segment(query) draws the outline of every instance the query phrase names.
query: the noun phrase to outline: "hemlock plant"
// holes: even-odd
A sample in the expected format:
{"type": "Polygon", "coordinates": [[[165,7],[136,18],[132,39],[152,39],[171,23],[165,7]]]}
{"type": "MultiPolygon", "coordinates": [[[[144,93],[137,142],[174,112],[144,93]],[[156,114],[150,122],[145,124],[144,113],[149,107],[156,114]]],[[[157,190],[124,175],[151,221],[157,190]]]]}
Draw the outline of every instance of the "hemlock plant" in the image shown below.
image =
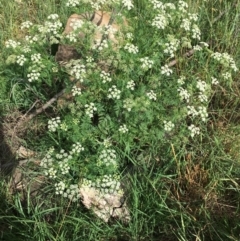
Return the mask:
{"type": "MultiPolygon", "coordinates": [[[[163,161],[168,161],[169,156],[169,148],[172,144],[176,150],[202,135],[209,117],[208,110],[208,103],[215,90],[218,86],[231,84],[232,73],[238,71],[235,62],[228,53],[215,53],[208,48],[208,44],[201,40],[201,32],[198,26],[198,17],[196,13],[192,13],[186,2],[180,0],[171,2],[151,0],[147,0],[146,15],[137,15],[138,9],[131,1],[84,1],[68,0],[66,6],[75,11],[79,10],[78,5],[83,6],[84,11],[95,11],[111,5],[114,10],[114,17],[121,20],[117,24],[124,25],[123,16],[127,19],[128,24],[122,34],[115,33],[115,37],[119,39],[117,49],[111,40],[105,38],[93,45],[95,30],[107,34],[111,28],[107,26],[100,28],[90,22],[83,19],[81,23],[74,23],[74,31],[68,34],[62,34],[63,26],[57,14],[51,14],[43,25],[33,24],[29,21],[22,23],[22,29],[29,31],[24,40],[8,40],[5,47],[9,49],[9,56],[7,60],[8,68],[14,71],[14,75],[30,88],[36,90],[42,100],[49,100],[53,93],[59,92],[59,86],[63,86],[72,95],[65,108],[52,113],[53,117],[46,121],[47,130],[45,134],[56,144],[48,147],[47,153],[40,163],[45,173],[52,181],[57,194],[75,201],[79,198],[78,190],[82,185],[96,187],[103,193],[122,192],[120,181],[120,172],[129,161],[141,165],[149,156],[153,159],[157,158],[163,161]],[[74,47],[81,57],[63,64],[56,62],[50,51],[52,44],[62,44],[74,47]],[[190,60],[184,58],[183,54],[192,49],[195,53],[190,60]],[[82,40],[78,36],[78,32],[83,32],[85,36],[82,40]]],[[[29,99],[35,100],[29,92],[29,99]]],[[[85,12],[75,12],[81,14],[85,12]]]]}

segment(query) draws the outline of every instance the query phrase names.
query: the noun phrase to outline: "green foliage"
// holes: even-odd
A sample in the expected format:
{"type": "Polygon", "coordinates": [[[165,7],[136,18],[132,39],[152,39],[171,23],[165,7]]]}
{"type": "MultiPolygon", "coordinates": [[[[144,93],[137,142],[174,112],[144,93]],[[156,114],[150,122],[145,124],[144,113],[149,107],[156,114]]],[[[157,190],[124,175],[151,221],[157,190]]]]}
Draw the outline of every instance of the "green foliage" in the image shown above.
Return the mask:
{"type": "MultiPolygon", "coordinates": [[[[81,7],[66,8],[65,14],[49,15],[57,9],[63,10],[63,5],[57,2],[47,2],[53,11],[49,12],[39,1],[33,1],[34,6],[42,6],[43,12],[39,20],[45,20],[23,29],[16,41],[5,41],[4,56],[5,68],[1,70],[1,96],[10,96],[12,103],[23,112],[27,112],[36,100],[45,103],[64,88],[63,107],[55,106],[48,113],[49,118],[41,119],[46,128],[41,134],[41,140],[31,141],[33,146],[43,142],[42,150],[46,154],[41,161],[42,171],[49,179],[57,195],[64,195],[73,201],[77,200],[78,195],[68,196],[67,190],[74,185],[80,187],[85,185],[99,188],[104,193],[126,190],[132,218],[129,224],[115,223],[111,225],[102,223],[84,211],[75,206],[62,210],[64,203],[57,203],[61,208],[48,208],[29,204],[26,211],[18,198],[12,208],[18,212],[1,217],[0,224],[5,220],[8,232],[2,236],[7,240],[13,238],[8,230],[13,226],[14,231],[23,240],[31,240],[30,232],[34,230],[34,240],[117,240],[119,236],[124,240],[168,240],[237,240],[239,225],[231,222],[237,218],[227,215],[227,207],[216,221],[217,196],[223,203],[230,202],[228,195],[233,195],[232,214],[238,210],[239,186],[237,177],[240,171],[237,159],[232,158],[232,151],[237,149],[238,145],[226,150],[224,138],[225,133],[220,133],[214,128],[224,119],[235,117],[235,125],[238,118],[238,102],[232,95],[239,97],[236,74],[238,70],[232,57],[226,53],[239,51],[231,41],[239,46],[231,36],[240,36],[237,27],[239,20],[231,13],[223,15],[224,21],[216,21],[214,12],[230,11],[231,3],[220,1],[189,1],[189,8],[182,0],[161,6],[161,2],[140,0],[134,2],[134,8],[129,11],[125,8],[113,3],[101,6],[105,10],[113,9],[118,19],[120,30],[112,40],[105,35],[99,43],[94,32],[101,33],[94,24],[87,21],[69,35],[62,34],[64,26],[60,20],[66,20],[70,13],[80,14],[93,10],[93,5],[85,2],[81,7]],[[64,63],[56,61],[53,55],[52,48],[54,44],[72,46],[81,56],[64,63]],[[120,173],[124,181],[123,187],[119,189],[120,173]],[[84,37],[80,38],[76,35],[80,31],[84,37]],[[231,104],[235,109],[231,113],[231,104]],[[222,231],[217,230],[220,224],[222,231]],[[123,21],[126,17],[128,25],[123,21]],[[199,16],[195,15],[197,9],[199,16]]],[[[0,104],[7,102],[2,97],[0,104]]]]}

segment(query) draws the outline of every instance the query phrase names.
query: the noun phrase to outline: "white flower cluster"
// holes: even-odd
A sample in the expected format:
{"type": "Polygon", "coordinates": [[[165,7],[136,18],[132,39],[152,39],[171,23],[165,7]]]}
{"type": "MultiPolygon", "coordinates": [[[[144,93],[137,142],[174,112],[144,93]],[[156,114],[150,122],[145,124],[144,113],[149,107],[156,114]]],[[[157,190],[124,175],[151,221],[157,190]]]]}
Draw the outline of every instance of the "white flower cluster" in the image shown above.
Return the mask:
{"type": "Polygon", "coordinates": [[[41,161],[40,166],[44,168],[48,168],[52,166],[53,164],[54,159],[52,158],[50,154],[52,153],[47,153],[47,154],[41,161]]]}
{"type": "Polygon", "coordinates": [[[57,176],[56,177],[57,171],[54,167],[51,167],[47,170],[45,170],[45,175],[50,177],[51,179],[55,179],[57,176]]]}
{"type": "Polygon", "coordinates": [[[94,104],[94,103],[91,102],[90,104],[86,104],[85,106],[86,110],[86,115],[88,115],[91,119],[93,116],[93,112],[96,111],[97,111],[97,109],[94,104]]]}
{"type": "Polygon", "coordinates": [[[164,130],[169,132],[170,131],[174,128],[175,125],[170,121],[166,122],[168,121],[164,121],[164,130]]]}
{"type": "Polygon", "coordinates": [[[54,187],[55,185],[55,191],[56,189],[55,193],[58,195],[62,195],[66,187],[65,183],[63,181],[59,181],[61,182],[55,184],[54,187]]]}
{"type": "Polygon", "coordinates": [[[102,193],[106,195],[110,195],[116,193],[121,193],[123,192],[121,188],[120,187],[121,185],[119,179],[120,179],[119,176],[115,175],[105,175],[99,178],[98,178],[94,181],[86,179],[83,179],[83,181],[82,186],[87,187],[91,187],[96,188],[102,193]]]}
{"type": "Polygon", "coordinates": [[[127,84],[126,88],[132,90],[134,90],[135,86],[135,84],[133,80],[131,80],[127,82],[127,84]]]}
{"type": "Polygon", "coordinates": [[[200,128],[195,126],[196,125],[191,124],[188,128],[190,131],[190,135],[192,138],[196,135],[199,135],[200,133],[200,128]]]}
{"type": "Polygon", "coordinates": [[[5,44],[6,48],[13,48],[13,49],[19,46],[20,46],[20,42],[17,42],[13,40],[10,39],[6,41],[5,44]]]}
{"type": "Polygon", "coordinates": [[[31,48],[28,46],[21,46],[21,50],[23,53],[27,53],[31,52],[31,48]]]}
{"type": "Polygon", "coordinates": [[[183,85],[185,83],[186,77],[184,76],[180,76],[178,80],[177,79],[177,83],[180,85],[183,85]]]}
{"type": "Polygon", "coordinates": [[[174,54],[177,50],[179,46],[180,42],[180,41],[176,39],[172,39],[170,42],[165,44],[165,46],[164,53],[170,55],[171,59],[172,58],[174,57],[174,54]]]}
{"type": "Polygon", "coordinates": [[[169,68],[168,64],[167,64],[161,67],[161,74],[163,75],[170,76],[173,72],[173,70],[169,68]]]}
{"type": "Polygon", "coordinates": [[[100,74],[100,76],[102,80],[103,83],[110,82],[112,81],[112,78],[110,77],[110,73],[108,73],[102,70],[100,74]]]}
{"type": "Polygon", "coordinates": [[[199,79],[198,78],[196,86],[201,92],[205,92],[207,88],[207,86],[206,82],[202,81],[199,79]]]}
{"type": "Polygon", "coordinates": [[[185,100],[188,104],[190,97],[190,93],[185,89],[181,87],[178,88],[179,95],[181,100],[185,100]]]}
{"type": "Polygon", "coordinates": [[[211,55],[213,58],[214,59],[220,62],[223,66],[231,68],[234,72],[238,71],[238,67],[237,69],[236,64],[233,58],[227,53],[222,53],[216,52],[211,55]]]}
{"type": "Polygon", "coordinates": [[[117,160],[116,151],[112,149],[105,149],[100,153],[99,160],[97,161],[97,165],[100,166],[104,165],[105,166],[110,166],[110,165],[116,168],[117,168],[118,165],[117,160]]]}
{"type": "Polygon", "coordinates": [[[146,94],[149,99],[152,100],[156,101],[157,99],[156,92],[155,94],[153,90],[149,90],[151,91],[146,93],[146,94]]]}
{"type": "Polygon", "coordinates": [[[92,47],[92,49],[96,50],[94,49],[96,49],[100,51],[101,51],[105,48],[108,48],[108,41],[105,39],[104,38],[101,42],[101,40],[97,40],[96,42],[92,47]]]}
{"type": "Polygon", "coordinates": [[[132,33],[131,32],[127,32],[129,33],[126,33],[126,38],[131,41],[134,39],[132,38],[134,38],[132,33]]]}
{"type": "Polygon", "coordinates": [[[71,32],[65,36],[67,40],[68,39],[71,43],[76,43],[77,41],[77,34],[75,32],[71,32]]]}
{"type": "Polygon", "coordinates": [[[194,106],[187,106],[187,113],[189,116],[193,116],[194,117],[198,115],[198,111],[196,110],[194,106]]]}
{"type": "Polygon", "coordinates": [[[182,18],[182,21],[180,25],[180,29],[181,28],[188,32],[189,30],[190,32],[191,26],[191,22],[188,18],[184,18],[183,20],[182,18]]]}
{"type": "Polygon", "coordinates": [[[72,27],[74,31],[80,29],[82,26],[84,22],[83,20],[74,18],[75,19],[72,19],[70,23],[70,27],[72,27]]]}
{"type": "Polygon", "coordinates": [[[128,131],[128,129],[126,125],[124,124],[125,125],[121,125],[119,128],[119,132],[123,133],[127,133],[128,131]]]}
{"type": "Polygon", "coordinates": [[[30,44],[31,44],[35,43],[39,41],[39,36],[37,35],[33,36],[27,35],[25,37],[26,42],[30,44]]]}
{"type": "Polygon", "coordinates": [[[131,10],[134,6],[131,0],[122,0],[122,2],[123,6],[129,10],[131,10]]]}
{"type": "Polygon", "coordinates": [[[21,56],[17,56],[16,61],[16,63],[20,65],[21,66],[25,65],[24,64],[27,60],[27,58],[23,55],[19,55],[21,56]]]}
{"type": "MultiPolygon", "coordinates": [[[[66,174],[69,172],[70,168],[68,161],[68,159],[66,158],[57,164],[59,164],[59,169],[61,170],[61,174],[65,175],[66,174]]],[[[70,157],[72,156],[70,156],[69,159],[72,159],[70,157]]]]}
{"type": "Polygon", "coordinates": [[[40,76],[40,72],[39,74],[38,70],[33,69],[28,75],[27,73],[28,81],[30,82],[38,80],[40,76]]]}
{"type": "Polygon", "coordinates": [[[73,154],[77,154],[81,152],[82,151],[84,151],[84,147],[82,147],[82,145],[78,142],[76,142],[76,143],[72,145],[72,149],[70,153],[73,155],[73,154]]]}
{"type": "Polygon", "coordinates": [[[191,31],[192,31],[192,38],[195,39],[200,40],[201,32],[199,28],[196,24],[193,24],[191,31]]]}
{"type": "Polygon", "coordinates": [[[72,95],[75,96],[81,95],[81,88],[77,87],[78,86],[73,86],[72,89],[72,95]]]}
{"type": "Polygon", "coordinates": [[[218,85],[219,83],[219,82],[215,77],[211,77],[211,83],[214,85],[218,85]]]}
{"type": "Polygon", "coordinates": [[[138,52],[138,47],[132,44],[128,43],[124,46],[124,49],[128,51],[130,53],[137,54],[138,52]]]}
{"type": "Polygon", "coordinates": [[[186,9],[188,8],[188,4],[185,2],[181,0],[179,0],[178,5],[179,10],[182,12],[186,12],[187,10],[186,9]]]}
{"type": "Polygon", "coordinates": [[[68,0],[66,4],[67,7],[76,7],[80,5],[80,0],[68,0]]]}
{"type": "Polygon", "coordinates": [[[95,185],[101,192],[105,194],[109,194],[118,193],[120,190],[120,183],[118,179],[118,177],[115,177],[111,175],[104,175],[103,177],[96,180],[95,185]]]}
{"type": "Polygon", "coordinates": [[[164,4],[160,1],[156,0],[151,0],[152,5],[153,3],[153,8],[155,9],[164,10],[165,8],[164,4]]]}
{"type": "Polygon", "coordinates": [[[231,78],[231,73],[229,72],[224,72],[226,73],[222,73],[222,75],[223,79],[228,80],[232,79],[231,78]]]}
{"type": "Polygon", "coordinates": [[[50,21],[46,21],[45,24],[45,28],[47,33],[50,33],[57,36],[59,32],[62,27],[62,23],[60,22],[59,17],[57,14],[53,14],[48,16],[48,20],[52,20],[50,21]]]}
{"type": "Polygon", "coordinates": [[[188,16],[191,21],[197,22],[198,18],[198,15],[194,13],[195,14],[189,13],[188,12],[188,16]]]}
{"type": "Polygon", "coordinates": [[[86,75],[86,70],[85,65],[82,64],[78,61],[80,60],[74,60],[70,61],[69,65],[66,65],[67,68],[70,69],[70,75],[74,76],[75,79],[81,81],[79,82],[83,82],[86,75]]]}
{"type": "Polygon", "coordinates": [[[34,63],[40,63],[41,59],[41,55],[42,54],[39,53],[31,55],[31,61],[34,63]]]}
{"type": "Polygon", "coordinates": [[[133,100],[129,99],[127,99],[122,102],[124,103],[123,108],[125,108],[129,113],[131,111],[135,104],[133,100]]]}
{"type": "Polygon", "coordinates": [[[109,89],[108,91],[109,93],[107,97],[110,99],[120,99],[120,97],[121,91],[117,89],[116,85],[114,85],[110,88],[109,89]]]}
{"type": "Polygon", "coordinates": [[[161,30],[165,29],[168,24],[168,19],[167,19],[165,14],[160,13],[153,19],[152,26],[154,26],[159,29],[163,29],[161,30]]]}
{"type": "Polygon", "coordinates": [[[198,78],[196,86],[198,90],[199,89],[200,92],[198,97],[201,103],[202,102],[207,102],[208,98],[206,94],[207,88],[208,90],[208,84],[207,86],[206,82],[202,81],[199,79],[198,78]]]}
{"type": "Polygon", "coordinates": [[[57,118],[53,118],[48,121],[48,128],[50,132],[55,132],[59,126],[61,122],[60,117],[55,117],[57,118]]]}
{"type": "Polygon", "coordinates": [[[200,106],[198,107],[198,111],[196,110],[194,106],[187,106],[187,113],[188,115],[193,117],[200,116],[203,122],[205,122],[206,121],[208,116],[207,109],[205,106],[200,106]]]}
{"type": "Polygon", "coordinates": [[[26,29],[30,28],[33,24],[33,23],[29,21],[26,21],[22,23],[20,28],[22,29],[26,28],[26,29]]]}
{"type": "Polygon", "coordinates": [[[199,109],[198,113],[200,116],[203,122],[205,122],[207,119],[208,115],[207,108],[204,106],[199,106],[198,109],[199,109]]]}
{"type": "Polygon", "coordinates": [[[81,195],[80,194],[79,188],[77,184],[71,184],[65,191],[63,194],[63,197],[65,197],[69,199],[70,201],[75,202],[79,199],[81,195]]]}
{"type": "Polygon", "coordinates": [[[142,63],[141,68],[145,70],[147,70],[151,68],[152,68],[153,64],[154,64],[153,60],[150,60],[149,57],[143,57],[145,58],[140,58],[140,62],[142,63]]]}

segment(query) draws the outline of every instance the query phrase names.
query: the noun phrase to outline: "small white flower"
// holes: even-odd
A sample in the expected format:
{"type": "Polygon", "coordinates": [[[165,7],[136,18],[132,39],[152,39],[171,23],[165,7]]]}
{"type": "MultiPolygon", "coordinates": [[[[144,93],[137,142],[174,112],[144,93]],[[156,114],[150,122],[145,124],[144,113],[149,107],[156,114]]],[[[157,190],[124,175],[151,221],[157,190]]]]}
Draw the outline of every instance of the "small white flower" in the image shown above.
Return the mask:
{"type": "Polygon", "coordinates": [[[194,117],[198,115],[198,113],[194,106],[187,106],[188,111],[187,112],[188,115],[192,115],[194,117]]]}
{"type": "Polygon", "coordinates": [[[72,95],[75,96],[81,95],[81,88],[77,87],[78,86],[73,86],[72,91],[72,95]]]}
{"type": "Polygon", "coordinates": [[[204,122],[206,121],[208,116],[207,109],[205,106],[199,106],[199,108],[197,109],[199,109],[198,113],[202,119],[203,123],[204,122]]]}
{"type": "Polygon", "coordinates": [[[146,94],[149,99],[152,100],[156,101],[157,99],[157,97],[153,90],[149,90],[151,91],[146,93],[146,94]]]}
{"type": "Polygon", "coordinates": [[[132,44],[128,43],[124,46],[124,49],[128,51],[130,53],[137,54],[138,52],[138,47],[132,44]]]}
{"type": "Polygon", "coordinates": [[[191,21],[190,20],[185,18],[186,19],[183,19],[180,25],[180,29],[181,28],[188,32],[189,30],[190,32],[191,26],[191,21]]]}
{"type": "Polygon", "coordinates": [[[42,54],[39,53],[31,55],[31,59],[33,63],[39,63],[41,59],[41,55],[42,54]]]}
{"type": "Polygon", "coordinates": [[[127,8],[129,10],[131,10],[134,6],[131,0],[122,0],[122,2],[123,6],[127,8]]]}
{"type": "Polygon", "coordinates": [[[13,40],[10,39],[6,41],[5,44],[6,48],[13,48],[13,49],[17,47],[18,46],[20,46],[20,42],[17,42],[13,40]]]}
{"type": "Polygon", "coordinates": [[[167,131],[171,131],[173,129],[175,125],[170,121],[166,122],[168,121],[164,121],[164,130],[167,131]]]}
{"type": "Polygon", "coordinates": [[[55,193],[58,194],[56,195],[63,194],[64,191],[66,187],[65,183],[62,181],[58,182],[60,183],[55,184],[55,193]]]}
{"type": "Polygon", "coordinates": [[[119,132],[124,133],[128,132],[128,129],[126,125],[124,124],[125,125],[121,125],[119,128],[119,132]]]}
{"type": "Polygon", "coordinates": [[[70,25],[73,29],[74,30],[80,29],[82,26],[84,22],[83,20],[79,19],[72,19],[70,23],[70,25]]]}
{"type": "Polygon", "coordinates": [[[167,64],[161,67],[161,74],[168,76],[170,76],[173,72],[173,70],[169,68],[169,67],[167,64]]]}
{"type": "Polygon", "coordinates": [[[129,33],[126,33],[126,38],[131,41],[132,39],[133,41],[133,35],[130,31],[129,33]]]}
{"type": "Polygon", "coordinates": [[[80,143],[79,142],[75,142],[77,143],[73,144],[72,149],[70,153],[73,154],[77,154],[81,152],[82,151],[84,151],[84,149],[80,143]]]}
{"type": "Polygon", "coordinates": [[[126,88],[132,90],[134,90],[135,84],[133,80],[131,80],[127,82],[127,84],[126,88]]]}
{"type": "Polygon", "coordinates": [[[33,23],[29,21],[26,21],[22,23],[20,28],[22,29],[27,28],[27,29],[31,27],[33,24],[33,23]]]}
{"type": "Polygon", "coordinates": [[[68,0],[66,4],[67,7],[76,7],[80,5],[80,0],[68,0]]]}
{"type": "Polygon", "coordinates": [[[208,100],[208,98],[204,93],[200,92],[198,97],[201,103],[202,102],[207,102],[208,100]]]}
{"type": "Polygon", "coordinates": [[[200,40],[201,32],[199,28],[195,23],[192,27],[192,37],[193,39],[197,39],[200,40]]]}
{"type": "Polygon", "coordinates": [[[51,14],[46,18],[50,20],[55,20],[59,18],[59,15],[57,14],[51,14]]]}
{"type": "Polygon", "coordinates": [[[40,76],[40,73],[36,70],[33,69],[28,75],[27,73],[28,81],[30,82],[38,80],[40,76]]]}
{"type": "Polygon", "coordinates": [[[121,91],[117,89],[117,88],[114,84],[110,89],[109,87],[108,93],[109,91],[108,98],[111,99],[120,99],[120,97],[121,91]]]}
{"type": "Polygon", "coordinates": [[[181,100],[186,100],[187,104],[189,102],[190,96],[189,92],[185,89],[181,87],[179,88],[178,89],[178,90],[180,97],[181,100]]]}
{"type": "Polygon", "coordinates": [[[66,39],[67,39],[72,43],[76,43],[77,41],[77,37],[78,37],[76,33],[74,32],[70,32],[70,33],[66,35],[66,39]]]}
{"type": "Polygon", "coordinates": [[[142,63],[141,68],[145,70],[147,70],[151,68],[152,68],[154,62],[153,61],[148,58],[150,57],[143,57],[145,58],[140,58],[140,62],[142,63]]]}
{"type": "Polygon", "coordinates": [[[178,5],[180,11],[182,12],[186,12],[187,10],[186,9],[188,8],[188,4],[185,2],[181,0],[179,0],[178,5]]]}
{"type": "Polygon", "coordinates": [[[129,112],[130,112],[134,106],[134,101],[130,99],[127,99],[123,101],[124,105],[122,106],[129,112]]]}
{"type": "Polygon", "coordinates": [[[165,14],[160,14],[160,13],[153,19],[152,26],[154,26],[159,29],[163,29],[161,30],[165,29],[168,23],[168,21],[165,14]]]}
{"type": "Polygon", "coordinates": [[[222,74],[223,79],[227,80],[231,79],[231,73],[230,72],[226,72],[222,74]]]}
{"type": "Polygon", "coordinates": [[[207,87],[207,86],[206,82],[202,81],[199,79],[198,78],[196,86],[201,92],[205,92],[205,91],[207,87]]]}
{"type": "Polygon", "coordinates": [[[21,56],[17,56],[16,63],[20,65],[21,66],[25,65],[24,64],[27,60],[24,55],[19,55],[21,56]]]}
{"type": "Polygon", "coordinates": [[[177,83],[180,85],[183,85],[185,83],[186,77],[184,76],[180,76],[178,80],[177,79],[177,83]]]}
{"type": "Polygon", "coordinates": [[[57,170],[52,167],[51,167],[47,170],[45,170],[45,175],[49,176],[50,178],[54,179],[58,176],[56,176],[57,170]]]}
{"type": "Polygon", "coordinates": [[[188,128],[190,131],[190,135],[192,138],[196,135],[199,135],[200,133],[200,128],[195,126],[196,125],[191,124],[188,128]]]}
{"type": "Polygon", "coordinates": [[[110,76],[110,73],[104,72],[106,71],[101,71],[100,76],[102,78],[102,82],[104,83],[109,82],[113,81],[112,80],[110,76]]]}
{"type": "Polygon", "coordinates": [[[55,132],[59,126],[61,122],[60,117],[55,117],[57,118],[53,118],[48,121],[48,128],[50,132],[55,132]]]}
{"type": "Polygon", "coordinates": [[[97,109],[94,104],[94,103],[91,102],[90,104],[86,104],[85,106],[86,110],[86,115],[88,115],[91,119],[93,116],[94,111],[97,111],[97,109]]]}
{"type": "Polygon", "coordinates": [[[215,77],[211,77],[211,83],[214,85],[218,85],[219,83],[219,82],[215,77]]]}

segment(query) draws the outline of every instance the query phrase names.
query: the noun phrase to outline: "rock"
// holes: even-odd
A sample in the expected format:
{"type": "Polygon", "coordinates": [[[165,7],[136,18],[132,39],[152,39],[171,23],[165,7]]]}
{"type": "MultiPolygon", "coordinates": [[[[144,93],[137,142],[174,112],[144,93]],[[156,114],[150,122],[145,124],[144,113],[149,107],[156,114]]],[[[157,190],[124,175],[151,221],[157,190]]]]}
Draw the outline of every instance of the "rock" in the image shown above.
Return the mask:
{"type": "Polygon", "coordinates": [[[116,218],[125,222],[129,222],[130,220],[130,214],[125,202],[121,200],[123,200],[123,194],[114,193],[112,194],[104,194],[100,193],[100,191],[92,187],[88,187],[84,186],[80,188],[80,194],[82,198],[82,202],[86,208],[91,209],[97,216],[103,220],[103,221],[108,222],[110,218],[116,218]]]}

